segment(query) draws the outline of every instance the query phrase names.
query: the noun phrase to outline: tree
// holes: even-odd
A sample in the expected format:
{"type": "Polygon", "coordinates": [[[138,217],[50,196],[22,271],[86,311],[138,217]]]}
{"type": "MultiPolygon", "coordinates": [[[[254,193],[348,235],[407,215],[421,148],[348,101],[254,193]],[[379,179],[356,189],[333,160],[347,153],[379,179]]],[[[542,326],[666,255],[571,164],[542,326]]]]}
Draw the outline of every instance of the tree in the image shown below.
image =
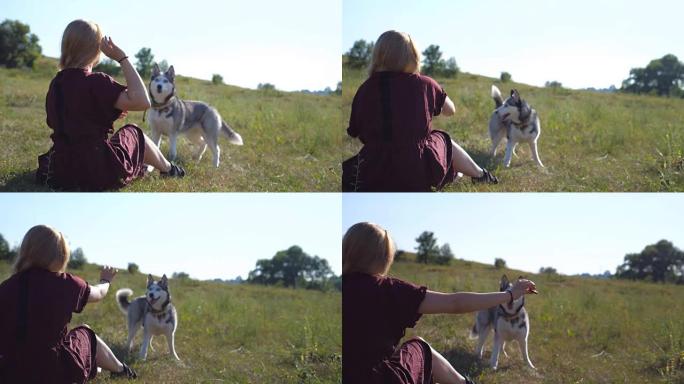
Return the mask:
{"type": "Polygon", "coordinates": [[[190,277],[188,273],[182,272],[174,272],[172,275],[172,279],[179,279],[177,280],[185,279],[189,279],[190,277]]]}
{"type": "Polygon", "coordinates": [[[80,269],[88,262],[83,251],[80,247],[72,251],[70,257],[68,264],[68,269],[80,269]]]}
{"type": "Polygon", "coordinates": [[[460,72],[460,68],[458,66],[454,57],[450,57],[446,62],[443,69],[442,76],[449,78],[453,78],[457,76],[460,72]]]}
{"type": "Polygon", "coordinates": [[[502,83],[506,83],[511,81],[512,79],[512,77],[510,73],[506,72],[502,72],[500,76],[500,79],[502,83]]]}
{"type": "Polygon", "coordinates": [[[442,73],[446,67],[446,63],[442,59],[442,53],[438,45],[433,44],[427,47],[423,52],[423,72],[428,75],[437,75],[442,73]]]}
{"type": "Polygon", "coordinates": [[[167,71],[169,69],[169,65],[167,61],[165,59],[158,63],[159,68],[162,73],[167,71]]]}
{"type": "Polygon", "coordinates": [[[348,52],[344,55],[346,59],[346,64],[348,67],[356,69],[368,67],[370,63],[374,46],[373,42],[368,43],[364,40],[356,40],[353,45],[348,52]]]}
{"type": "Polygon", "coordinates": [[[342,93],[342,81],[339,81],[337,84],[336,88],[334,92],[334,94],[339,95],[343,94],[342,93]]]}
{"type": "Polygon", "coordinates": [[[617,268],[616,275],[617,278],[636,280],[649,280],[655,282],[669,282],[684,283],[684,252],[674,246],[670,241],[665,240],[661,240],[655,244],[648,245],[639,253],[627,254],[624,258],[624,263],[617,268]]]}
{"type": "Polygon", "coordinates": [[[255,269],[249,273],[248,281],[251,283],[267,285],[282,285],[286,287],[298,288],[321,289],[326,286],[335,275],[330,268],[327,261],[317,256],[311,256],[305,253],[301,247],[297,246],[293,246],[285,250],[277,252],[271,259],[262,259],[257,261],[255,269]]]}
{"type": "Polygon", "coordinates": [[[551,267],[541,267],[539,271],[540,274],[550,274],[554,275],[557,274],[557,270],[555,268],[551,267]]]}
{"type": "Polygon", "coordinates": [[[121,72],[121,67],[113,60],[106,58],[93,68],[93,71],[103,72],[108,74],[112,76],[118,76],[121,72]]]}
{"type": "Polygon", "coordinates": [[[622,91],[639,94],[656,94],[660,96],[684,97],[684,91],[682,87],[684,84],[684,64],[675,55],[667,54],[661,58],[653,60],[644,68],[634,68],[630,70],[630,77],[622,82],[622,91]]]}
{"type": "Polygon", "coordinates": [[[494,267],[497,269],[502,269],[507,267],[506,262],[504,259],[500,258],[495,258],[494,267]]]}
{"type": "Polygon", "coordinates": [[[223,79],[221,75],[219,74],[213,74],[212,79],[213,80],[211,80],[213,84],[218,85],[223,84],[223,79]]]}
{"type": "Polygon", "coordinates": [[[0,233],[0,260],[4,260],[9,261],[11,260],[11,253],[9,244],[0,233]]]}
{"type": "Polygon", "coordinates": [[[394,261],[401,261],[403,258],[405,254],[405,251],[401,250],[397,250],[395,253],[394,257],[394,261]]]}
{"type": "Polygon", "coordinates": [[[439,248],[437,245],[437,241],[435,237],[433,232],[425,231],[415,240],[419,244],[416,248],[417,252],[416,259],[418,262],[427,264],[433,262],[439,255],[439,248]]]}
{"type": "Polygon", "coordinates": [[[268,83],[259,83],[257,87],[258,90],[268,91],[272,91],[276,89],[274,84],[268,83]]]}
{"type": "Polygon", "coordinates": [[[557,89],[562,88],[562,83],[561,83],[557,81],[548,81],[545,83],[545,87],[548,88],[552,88],[557,89]]]}
{"type": "Polygon", "coordinates": [[[450,248],[449,244],[445,242],[439,249],[439,254],[435,260],[436,264],[446,265],[450,264],[451,260],[455,259],[454,258],[454,255],[450,248]]]}
{"type": "Polygon", "coordinates": [[[129,263],[127,269],[130,274],[135,274],[139,273],[139,266],[135,263],[129,263]]]}
{"type": "Polygon", "coordinates": [[[142,48],[135,54],[136,62],[136,68],[141,77],[145,78],[150,76],[153,66],[154,60],[154,56],[152,53],[150,48],[142,48]]]}
{"type": "Polygon", "coordinates": [[[30,33],[30,27],[26,24],[24,24],[17,20],[12,20],[6,19],[0,25],[0,64],[9,68],[22,67],[28,67],[32,68],[36,59],[40,56],[42,49],[38,43],[39,39],[35,34],[30,33]]]}

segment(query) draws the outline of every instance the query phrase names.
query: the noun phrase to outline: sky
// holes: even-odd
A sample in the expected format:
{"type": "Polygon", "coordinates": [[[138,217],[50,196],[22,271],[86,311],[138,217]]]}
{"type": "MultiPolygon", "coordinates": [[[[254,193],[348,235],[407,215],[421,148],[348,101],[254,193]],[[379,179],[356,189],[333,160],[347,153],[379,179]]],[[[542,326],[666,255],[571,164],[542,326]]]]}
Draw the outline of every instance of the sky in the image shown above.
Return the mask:
{"type": "Polygon", "coordinates": [[[326,259],[336,274],[341,274],[341,197],[337,194],[276,193],[186,194],[174,193],[142,194],[117,193],[89,194],[1,193],[0,198],[0,233],[11,245],[19,245],[28,228],[38,224],[48,224],[61,231],[68,239],[71,249],[81,247],[90,262],[124,268],[131,262],[138,264],[142,272],[158,275],[183,271],[198,279],[232,279],[239,275],[246,278],[258,259],[269,259],[278,251],[297,245],[310,255],[316,255],[326,259]]]}
{"type": "Polygon", "coordinates": [[[481,193],[475,194],[443,193],[439,194],[344,194],[343,231],[359,221],[371,221],[387,229],[399,249],[415,252],[415,239],[424,231],[433,231],[439,244],[448,243],[457,258],[492,264],[495,258],[503,258],[510,268],[537,273],[541,267],[554,267],[562,274],[601,273],[608,270],[613,274],[628,253],[639,253],[646,246],[665,238],[680,249],[684,249],[684,194],[566,193],[481,193]]]}
{"type": "Polygon", "coordinates": [[[160,2],[124,0],[92,1],[79,0],[59,1],[29,0],[1,0],[0,5],[0,20],[17,19],[29,25],[32,32],[38,36],[45,55],[59,58],[62,33],[68,23],[78,18],[95,21],[131,58],[143,47],[149,47],[157,60],[166,59],[180,75],[210,80],[214,73],[222,75],[225,83],[255,89],[259,83],[272,83],[279,89],[289,91],[305,89],[318,90],[328,87],[334,89],[341,78],[340,52],[341,16],[341,0],[243,1],[196,0],[191,2],[178,0],[168,0],[160,2]]]}
{"type": "Polygon", "coordinates": [[[631,68],[644,67],[652,60],[671,53],[684,60],[684,47],[681,30],[684,2],[677,0],[653,0],[645,2],[640,0],[521,0],[517,1],[441,0],[414,1],[402,0],[343,0],[343,52],[347,52],[355,40],[375,41],[383,31],[393,29],[409,33],[418,44],[421,52],[430,44],[439,45],[446,58],[455,57],[461,71],[498,78],[503,70],[511,73],[514,81],[543,87],[545,81],[559,81],[568,88],[606,88],[612,85],[620,87],[623,80],[627,79],[631,68]]]}

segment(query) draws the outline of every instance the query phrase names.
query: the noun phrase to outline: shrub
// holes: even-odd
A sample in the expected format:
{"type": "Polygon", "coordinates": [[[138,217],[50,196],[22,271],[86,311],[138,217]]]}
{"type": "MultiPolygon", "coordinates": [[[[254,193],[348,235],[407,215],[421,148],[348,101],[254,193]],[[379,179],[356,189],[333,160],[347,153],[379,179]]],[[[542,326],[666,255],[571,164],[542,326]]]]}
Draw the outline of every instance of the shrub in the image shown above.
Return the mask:
{"type": "Polygon", "coordinates": [[[105,59],[93,68],[93,71],[102,72],[108,74],[112,76],[118,76],[121,72],[121,67],[114,61],[110,59],[105,59]]]}
{"type": "Polygon", "coordinates": [[[502,72],[500,76],[500,79],[502,83],[507,83],[511,81],[512,79],[512,77],[510,73],[506,72],[502,72]]]}
{"type": "Polygon", "coordinates": [[[502,269],[507,267],[506,262],[504,259],[500,258],[496,258],[494,262],[494,267],[497,269],[502,269]]]}
{"type": "Polygon", "coordinates": [[[7,19],[0,24],[0,64],[9,68],[22,67],[26,67],[33,68],[36,59],[40,56],[42,49],[38,43],[39,39],[35,34],[30,33],[30,27],[26,24],[24,24],[17,20],[11,20],[7,19]]]}
{"type": "Polygon", "coordinates": [[[212,76],[212,80],[211,80],[214,85],[219,85],[223,84],[223,79],[221,75],[217,74],[213,74],[212,76]]]}
{"type": "Polygon", "coordinates": [[[139,273],[139,266],[135,263],[129,263],[127,269],[130,274],[135,274],[139,273]]]}
{"type": "Polygon", "coordinates": [[[82,268],[87,262],[87,260],[83,251],[80,247],[74,250],[71,254],[70,259],[68,263],[68,268],[71,269],[82,269],[82,268]]]}

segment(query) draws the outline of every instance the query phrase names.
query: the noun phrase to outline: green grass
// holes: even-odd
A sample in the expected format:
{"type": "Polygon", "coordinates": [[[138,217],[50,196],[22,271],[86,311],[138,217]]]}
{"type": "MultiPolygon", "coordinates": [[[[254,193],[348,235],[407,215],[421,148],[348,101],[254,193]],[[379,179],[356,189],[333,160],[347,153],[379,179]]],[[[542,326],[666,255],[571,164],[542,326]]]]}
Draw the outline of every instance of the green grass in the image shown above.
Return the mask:
{"type": "MultiPolygon", "coordinates": [[[[408,330],[407,337],[422,336],[447,358],[459,371],[470,375],[480,383],[564,383],[684,383],[684,286],[680,286],[550,275],[525,275],[537,283],[539,295],[528,296],[526,303],[530,318],[529,352],[531,360],[538,369],[534,372],[523,363],[516,342],[508,345],[509,358],[500,357],[498,371],[494,372],[487,366],[492,346],[492,335],[485,346],[484,362],[480,362],[474,355],[476,340],[469,340],[468,335],[474,321],[474,315],[424,315],[413,330],[408,330]]],[[[389,274],[427,287],[433,290],[448,292],[459,291],[497,291],[499,279],[504,272],[511,278],[519,277],[520,271],[496,269],[492,266],[458,260],[447,266],[424,265],[411,262],[396,262],[389,274]]]]}
{"type": "MultiPolygon", "coordinates": [[[[501,84],[498,80],[465,73],[454,79],[437,79],[455,103],[457,111],[453,118],[437,117],[432,124],[435,128],[447,131],[479,164],[491,170],[501,180],[498,185],[472,185],[468,179],[447,186],[446,191],[684,191],[684,99],[672,99],[622,94],[601,94],[563,89],[538,88],[516,83],[501,84]],[[540,157],[546,168],[540,170],[530,158],[528,145],[520,145],[509,170],[502,166],[504,144],[500,144],[500,148],[496,158],[492,160],[489,154],[491,143],[488,132],[488,122],[494,106],[490,96],[490,86],[495,83],[505,95],[514,87],[519,89],[522,95],[539,113],[542,127],[539,142],[540,157]]],[[[365,79],[364,71],[343,69],[343,112],[347,123],[354,94],[365,79]]],[[[345,159],[361,149],[358,140],[347,138],[343,149],[345,159]]]]}
{"type": "MultiPolygon", "coordinates": [[[[338,148],[343,145],[343,139],[339,134],[342,119],[339,96],[322,96],[274,91],[255,91],[227,85],[214,85],[208,81],[177,77],[178,95],[184,99],[205,101],[217,108],[223,117],[244,139],[244,147],[233,146],[225,139],[220,139],[221,155],[221,167],[215,170],[211,163],[211,153],[207,152],[199,164],[192,159],[193,149],[185,138],[179,140],[178,150],[179,162],[188,170],[188,176],[181,180],[163,180],[156,174],[135,182],[123,191],[336,191],[340,189],[340,177],[338,148]]],[[[33,174],[37,166],[37,156],[47,151],[51,143],[49,136],[51,131],[45,122],[45,96],[50,81],[57,71],[55,59],[41,58],[34,70],[10,69],[0,68],[0,142],[4,144],[0,161],[0,191],[46,191],[34,183],[33,174]]],[[[140,125],[148,135],[151,129],[142,120],[142,111],[128,114],[126,122],[140,125]]],[[[164,139],[161,148],[165,154],[168,150],[168,140],[164,139]]],[[[116,129],[125,122],[120,120],[114,123],[116,129]]]]}
{"type": "MultiPolygon", "coordinates": [[[[217,283],[170,279],[170,286],[179,316],[179,323],[176,335],[176,350],[182,362],[178,363],[168,355],[164,336],[155,337],[153,344],[155,351],[149,351],[147,361],[138,361],[137,356],[142,337],[141,332],[136,336],[133,355],[125,358],[139,374],[140,382],[181,383],[203,383],[214,382],[237,383],[305,383],[312,384],[341,382],[341,296],[339,292],[330,293],[246,285],[229,286],[217,283]]],[[[135,297],[144,294],[146,278],[144,274],[131,275],[124,269],[115,279],[111,291],[103,302],[87,304],[82,314],[74,315],[70,326],[87,323],[109,344],[118,357],[124,356],[127,333],[125,316],[120,312],[115,301],[115,290],[125,287],[133,289],[135,297]]],[[[95,266],[87,266],[82,270],[72,272],[91,282],[98,281],[99,273],[95,266]]],[[[0,281],[9,276],[9,265],[4,262],[0,264],[0,281]]],[[[105,371],[101,373],[94,383],[113,382],[105,371]]]]}

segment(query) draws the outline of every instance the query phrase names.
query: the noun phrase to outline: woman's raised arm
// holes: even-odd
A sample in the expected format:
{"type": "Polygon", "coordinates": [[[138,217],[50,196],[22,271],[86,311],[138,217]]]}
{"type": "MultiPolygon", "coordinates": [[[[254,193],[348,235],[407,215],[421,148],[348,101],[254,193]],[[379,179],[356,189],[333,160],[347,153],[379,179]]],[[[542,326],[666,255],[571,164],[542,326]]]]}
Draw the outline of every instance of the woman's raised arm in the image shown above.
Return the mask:
{"type": "Polygon", "coordinates": [[[128,88],[121,93],[114,106],[123,111],[142,111],[148,109],[151,105],[148,93],[144,84],[140,76],[131,63],[122,49],[115,45],[110,37],[103,37],[101,44],[101,51],[108,57],[118,62],[121,66],[126,82],[128,88]]]}
{"type": "Polygon", "coordinates": [[[431,291],[427,291],[426,295],[419,307],[418,312],[424,314],[435,314],[442,313],[459,314],[472,312],[489,308],[509,302],[512,294],[513,299],[517,299],[523,295],[535,291],[535,285],[532,281],[521,279],[516,282],[510,292],[474,293],[467,292],[451,293],[443,293],[431,291]]]}

